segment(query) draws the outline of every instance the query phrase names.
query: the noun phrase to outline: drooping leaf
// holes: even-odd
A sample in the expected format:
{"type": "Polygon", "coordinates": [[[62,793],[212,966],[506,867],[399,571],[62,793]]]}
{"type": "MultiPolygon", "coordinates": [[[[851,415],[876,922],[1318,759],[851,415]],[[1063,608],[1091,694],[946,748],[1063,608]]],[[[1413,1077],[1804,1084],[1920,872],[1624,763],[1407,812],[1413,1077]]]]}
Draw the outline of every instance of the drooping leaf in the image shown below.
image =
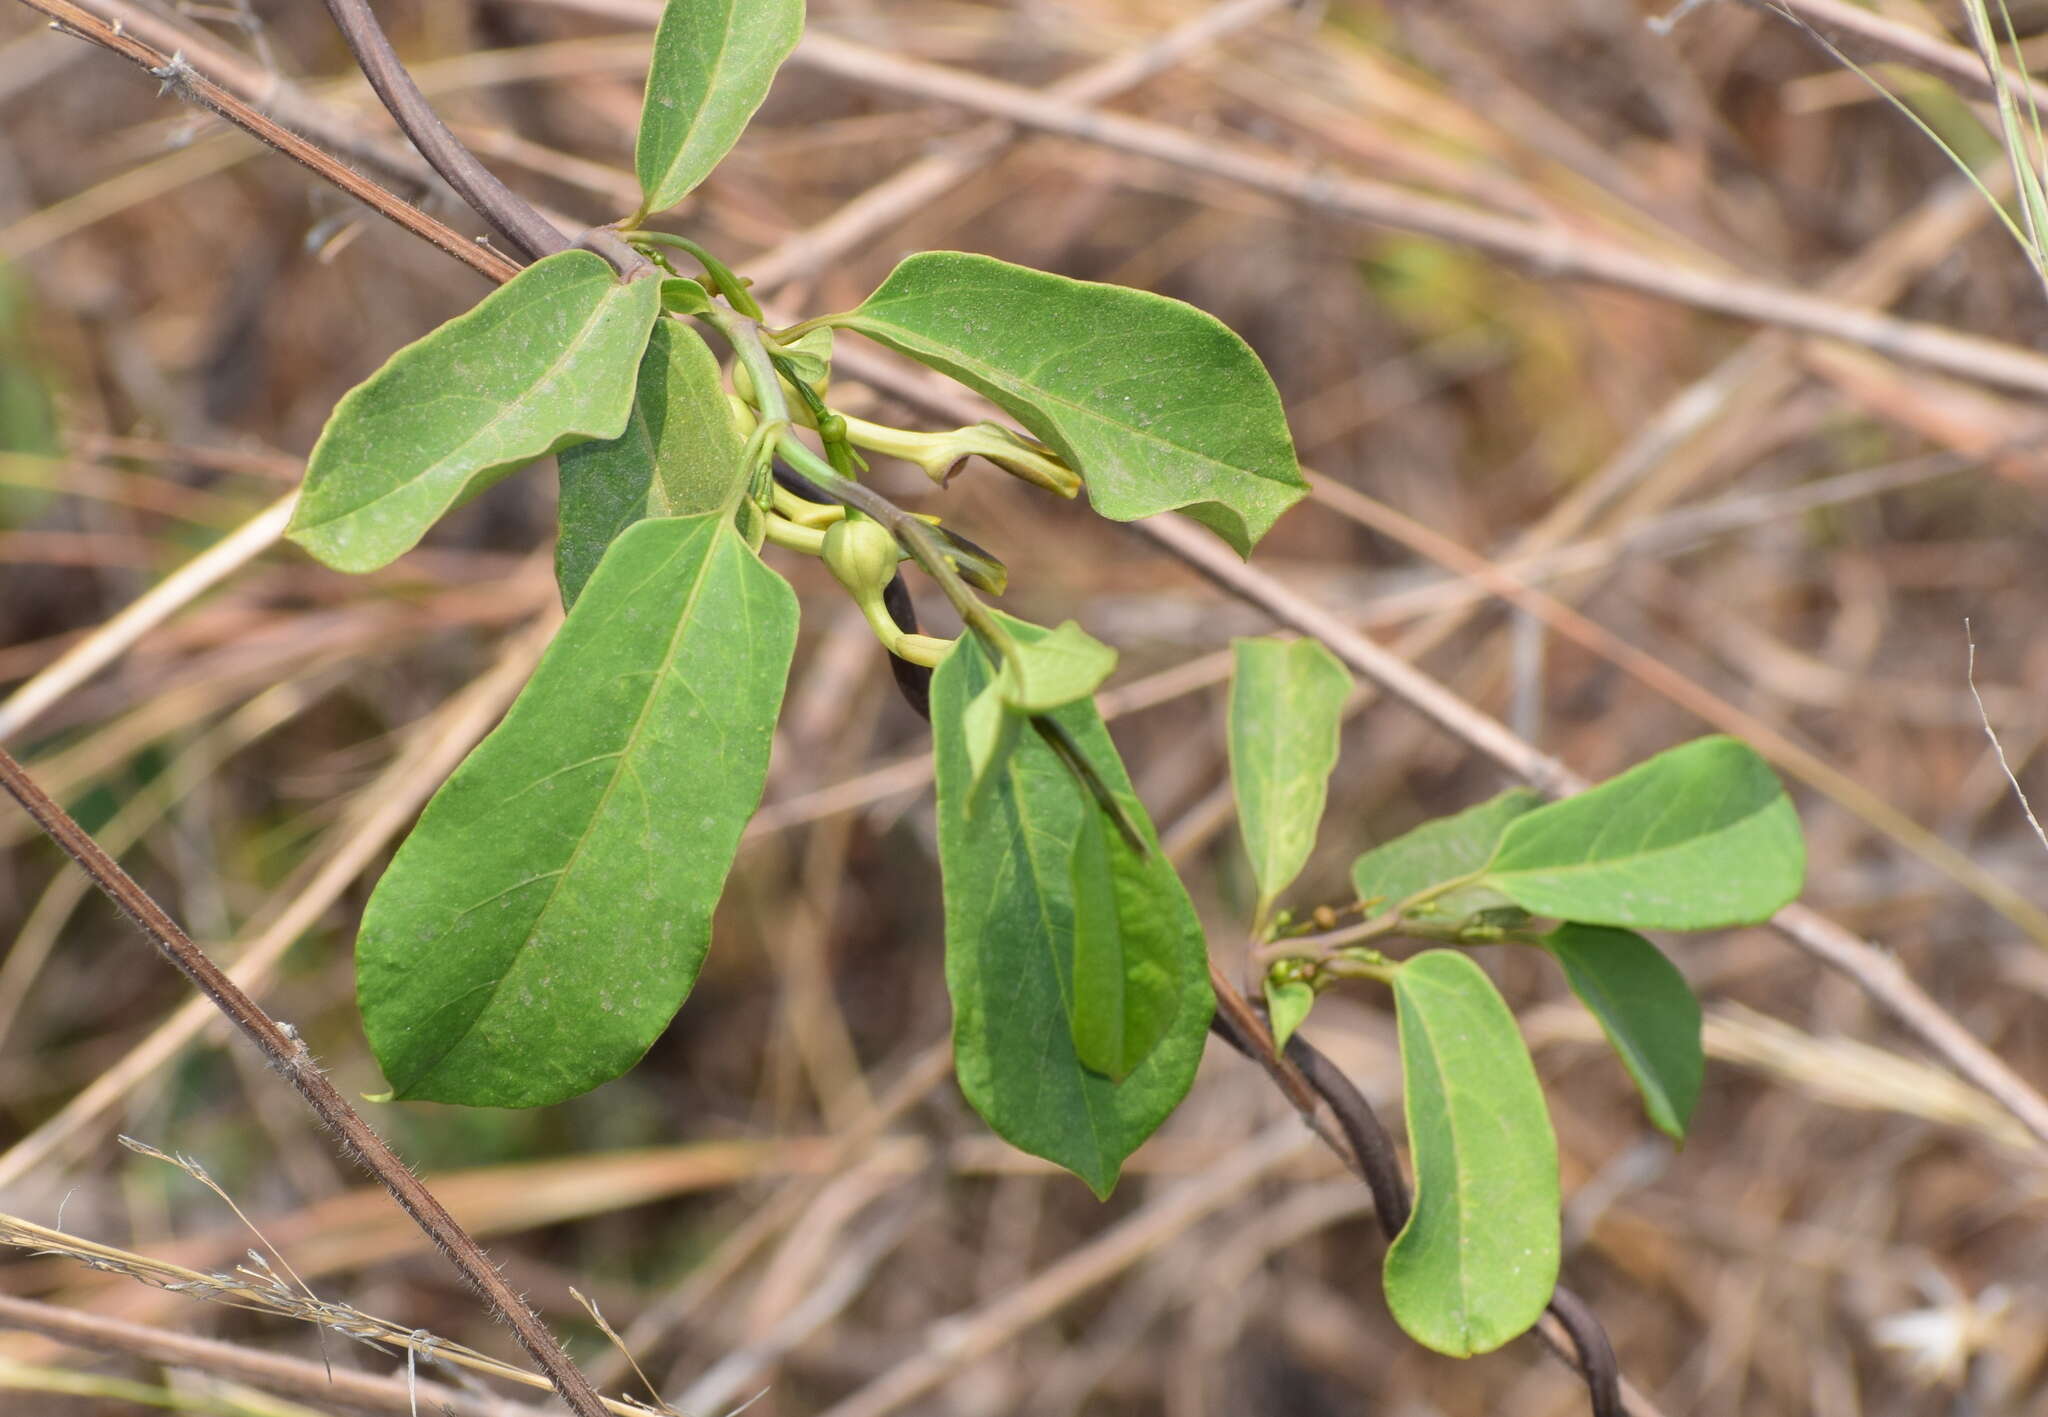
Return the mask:
{"type": "MultiPolygon", "coordinates": [[[[1147,883],[1172,953],[1166,967],[1178,990],[1178,1006],[1156,1047],[1119,1082],[1084,1066],[1074,1048],[1071,1023],[1076,929],[1071,868],[1085,814],[1100,811],[1036,734],[1022,734],[970,815],[965,808],[972,774],[962,725],[968,704],[995,680],[994,670],[972,638],[965,635],[934,674],[931,698],[941,861],[945,890],[947,982],[953,1003],[956,1068],[964,1095],[997,1132],[1021,1149],[1065,1166],[1103,1196],[1113,1187],[1122,1162],[1178,1104],[1193,1079],[1213,1005],[1200,925],[1131,787],[1100,717],[1089,701],[1075,702],[1051,715],[1067,730],[1151,844],[1147,883]]],[[[1047,630],[1005,620],[1020,641],[1042,638],[1047,630]]]]}
{"type": "Polygon", "coordinates": [[[745,443],[729,414],[717,359],[689,326],[667,319],[657,321],[639,371],[636,393],[625,431],[616,439],[581,443],[559,454],[560,496],[556,568],[565,606],[570,606],[614,539],[642,518],[688,516],[727,508],[744,490],[749,470],[744,464],[745,443]]]}
{"type": "Polygon", "coordinates": [[[1023,713],[1044,713],[1092,695],[1116,664],[1116,652],[1087,633],[1071,619],[1037,639],[1018,641],[1015,652],[1005,659],[997,682],[1007,706],[1023,713]]]}
{"type": "Polygon", "coordinates": [[[804,0],[669,0],[657,28],[636,146],[635,163],[647,213],[671,208],[707,176],[734,144],[766,96],[776,72],[800,38],[804,21],[804,0]]]}
{"type": "Polygon", "coordinates": [[[1024,717],[1007,707],[1003,700],[1000,684],[993,682],[969,701],[962,715],[961,732],[967,755],[970,778],[964,810],[971,817],[987,786],[1004,767],[1018,740],[1024,717]]]}
{"type": "Polygon", "coordinates": [[[1563,964],[1570,987],[1599,1023],[1639,1089],[1651,1123],[1681,1144],[1701,1089],[1704,1067],[1701,1006],[1681,973],[1650,941],[1630,930],[1567,923],[1545,936],[1541,944],[1563,964]]]}
{"type": "Polygon", "coordinates": [[[1275,1051],[1284,1051],[1294,1033],[1309,1015],[1316,998],[1314,986],[1299,978],[1276,980],[1269,975],[1262,985],[1275,1051]]]}
{"type": "MultiPolygon", "coordinates": [[[[1428,887],[1469,876],[1487,866],[1510,822],[1544,804],[1542,795],[1528,788],[1514,788],[1453,816],[1432,820],[1363,854],[1354,863],[1351,877],[1361,900],[1378,900],[1389,909],[1428,887]]],[[[1457,918],[1509,903],[1504,895],[1484,887],[1464,886],[1439,896],[1424,908],[1437,918],[1457,918]]]]}
{"type": "Polygon", "coordinates": [[[906,258],[860,307],[833,320],[960,380],[994,401],[1083,475],[1094,509],[1113,520],[1130,520],[1177,508],[1207,525],[1243,555],[1306,490],[1277,392],[1253,351],[1223,323],[1193,307],[1152,293],[1075,280],[968,253],[926,252],[906,258]]]}
{"type": "Polygon", "coordinates": [[[1482,881],[1532,913],[1589,923],[1639,928],[1708,929],[1762,920],[1797,896],[1804,880],[1804,846],[1796,814],[1773,770],[1745,744],[1716,735],[1669,750],[1576,797],[1535,809],[1509,825],[1482,881]]]}
{"type": "Polygon", "coordinates": [[[1160,1043],[1178,1013],[1183,980],[1181,942],[1185,922],[1177,917],[1177,906],[1186,898],[1174,873],[1137,853],[1119,831],[1105,824],[1101,811],[1083,812],[1070,866],[1075,936],[1070,1026],[1077,1056],[1084,1067],[1120,1082],[1160,1043]]]}
{"type": "Polygon", "coordinates": [[[1233,641],[1234,665],[1228,724],[1229,760],[1241,831],[1259,888],[1259,917],[1306,865],[1323,813],[1328,779],[1338,755],[1342,710],[1353,683],[1347,670],[1325,647],[1313,640],[1238,639],[1233,641]]]}
{"type": "Polygon", "coordinates": [[[1559,1184],[1556,1144],[1539,1083],[1511,1012],[1480,968],[1461,953],[1436,949],[1407,959],[1394,974],[1407,1123],[1416,1181],[1413,1211],[1385,1257],[1384,1284],[1391,1312],[1406,1333],[1429,1348],[1460,1357],[1493,1350],[1525,1331],[1541,1316],[1555,1285],[1560,1261],[1559,1184]]]}
{"type": "Polygon", "coordinates": [[[346,572],[372,571],[407,551],[449,509],[527,463],[590,438],[616,438],[625,427],[635,393],[636,373],[660,305],[657,280],[620,283],[609,264],[589,251],[569,250],[538,261],[465,313],[402,350],[339,401],[309,459],[303,491],[287,534],[322,562],[346,572]]]}
{"type": "Polygon", "coordinates": [[[626,1071],[665,1028],[691,987],[708,945],[712,909],[763,786],[769,747],[795,639],[796,603],[789,585],[759,561],[723,514],[639,522],[615,541],[508,716],[437,792],[371,897],[357,945],[359,1003],[372,1045],[397,1097],[497,1106],[534,1106],[575,1095],[626,1071]]]}

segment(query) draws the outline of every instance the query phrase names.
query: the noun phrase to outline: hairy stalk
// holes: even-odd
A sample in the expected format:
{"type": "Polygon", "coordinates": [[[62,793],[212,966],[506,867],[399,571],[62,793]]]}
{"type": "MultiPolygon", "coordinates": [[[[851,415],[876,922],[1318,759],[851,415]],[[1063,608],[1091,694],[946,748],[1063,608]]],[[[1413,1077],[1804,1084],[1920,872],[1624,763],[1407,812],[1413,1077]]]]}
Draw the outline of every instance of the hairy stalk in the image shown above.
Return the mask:
{"type": "Polygon", "coordinates": [[[605,1417],[604,1402],[532,1308],[509,1285],[474,1240],[320,1070],[295,1031],[271,1018],[205,954],[177,923],[68,813],[45,793],[11,755],[0,748],[0,783],[32,819],[155,944],[161,954],[205,995],[299,1092],[313,1111],[336,1136],[343,1152],[364,1166],[451,1261],[495,1315],[504,1320],[570,1409],[581,1417],[605,1417]]]}

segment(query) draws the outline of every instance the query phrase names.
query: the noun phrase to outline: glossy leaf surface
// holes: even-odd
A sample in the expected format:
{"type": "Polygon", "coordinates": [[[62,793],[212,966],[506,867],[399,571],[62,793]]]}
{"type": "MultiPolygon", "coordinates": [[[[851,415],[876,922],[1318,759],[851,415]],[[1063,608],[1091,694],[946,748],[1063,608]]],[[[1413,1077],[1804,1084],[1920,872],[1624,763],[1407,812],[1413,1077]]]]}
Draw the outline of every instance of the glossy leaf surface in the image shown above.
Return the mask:
{"type": "MultiPolygon", "coordinates": [[[[1026,731],[988,782],[970,815],[966,806],[972,771],[962,725],[967,706],[996,676],[972,638],[964,636],[932,678],[932,710],[941,863],[945,889],[947,983],[953,1001],[956,1068],[964,1094],[993,1128],[1016,1146],[1072,1170],[1101,1195],[1111,1191],[1123,1161],[1177,1105],[1192,1081],[1213,1007],[1203,937],[1191,904],[1162,854],[1097,711],[1085,700],[1054,713],[1153,845],[1146,889],[1157,905],[1179,1001],[1157,1045],[1120,1082],[1085,1066],[1073,1042],[1076,932],[1072,865],[1086,814],[1100,812],[1038,735],[1026,731]]],[[[1046,630],[1006,620],[1019,639],[1043,637],[1046,630]]]]}
{"type": "Polygon", "coordinates": [[[835,321],[946,373],[989,397],[1082,474],[1095,510],[1117,521],[1179,508],[1206,524],[1243,555],[1306,490],[1277,392],[1254,352],[1221,321],[1180,301],[1121,287],[1083,282],[963,252],[927,252],[907,257],[860,307],[835,321]]]}
{"type": "Polygon", "coordinates": [[[1560,1261],[1559,1182],[1556,1144],[1538,1080],[1512,1015],[1484,973],[1463,953],[1437,949],[1412,957],[1394,973],[1407,1122],[1415,1176],[1414,1210],[1385,1257],[1384,1283],[1391,1312],[1404,1330],[1423,1345],[1456,1357],[1491,1351],[1525,1331],[1541,1316],[1555,1285],[1560,1261]]]}
{"type": "Polygon", "coordinates": [[[766,96],[776,72],[800,38],[804,21],[803,0],[669,0],[657,28],[634,160],[648,213],[671,208],[705,178],[732,147],[766,96]]]}
{"type": "Polygon", "coordinates": [[[1343,706],[1352,688],[1351,676],[1329,651],[1315,640],[1240,639],[1233,641],[1234,668],[1228,716],[1228,753],[1240,828],[1259,889],[1259,916],[1294,881],[1311,854],[1324,810],[1328,778],[1337,760],[1343,706]]]}
{"type": "Polygon", "coordinates": [[[1532,913],[1587,923],[1640,928],[1707,929],[1762,920],[1797,896],[1804,878],[1804,847],[1797,816],[1774,772],[1750,748],[1734,739],[1716,735],[1669,750],[1578,796],[1531,811],[1508,826],[1483,880],[1532,913]]]}
{"type": "Polygon", "coordinates": [[[627,427],[617,439],[582,443],[559,454],[560,494],[556,569],[564,604],[571,606],[615,537],[642,518],[688,516],[724,509],[745,491],[744,443],[729,413],[718,362],[703,340],[686,324],[668,319],[656,321],[640,371],[627,427]]]}
{"type": "Polygon", "coordinates": [[[1567,923],[1544,937],[1542,946],[1561,962],[1572,990],[1595,1017],[1639,1089],[1650,1122],[1675,1140],[1682,1142],[1701,1089],[1704,1067],[1701,1007],[1682,974],[1650,941],[1630,930],[1567,923]]]}
{"type": "Polygon", "coordinates": [[[664,1029],[693,984],[708,945],[711,915],[746,821],[757,805],[795,636],[796,602],[789,585],[756,558],[722,514],[639,522],[614,543],[507,717],[437,792],[371,897],[357,946],[358,993],[367,1032],[396,1096],[478,1105],[535,1106],[574,1095],[625,1072],[664,1029]]]}
{"type": "Polygon", "coordinates": [[[659,307],[659,281],[619,282],[609,264],[589,251],[569,250],[538,261],[465,313],[402,350],[338,402],[309,459],[303,490],[287,535],[320,560],[342,571],[363,572],[385,565],[406,551],[449,509],[527,463],[590,438],[615,438],[623,431],[633,402],[638,367],[659,307]]]}

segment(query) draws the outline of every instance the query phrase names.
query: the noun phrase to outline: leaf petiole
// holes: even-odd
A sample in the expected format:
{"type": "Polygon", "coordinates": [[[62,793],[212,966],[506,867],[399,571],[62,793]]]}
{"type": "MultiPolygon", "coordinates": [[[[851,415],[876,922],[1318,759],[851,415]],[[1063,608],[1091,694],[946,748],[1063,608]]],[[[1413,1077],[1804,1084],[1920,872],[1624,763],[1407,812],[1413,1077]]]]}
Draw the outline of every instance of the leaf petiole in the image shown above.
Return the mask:
{"type": "Polygon", "coordinates": [[[689,238],[670,233],[633,228],[621,233],[630,244],[673,248],[683,251],[699,263],[715,288],[737,311],[756,321],[764,319],[761,308],[751,295],[746,282],[703,246],[689,238]]]}

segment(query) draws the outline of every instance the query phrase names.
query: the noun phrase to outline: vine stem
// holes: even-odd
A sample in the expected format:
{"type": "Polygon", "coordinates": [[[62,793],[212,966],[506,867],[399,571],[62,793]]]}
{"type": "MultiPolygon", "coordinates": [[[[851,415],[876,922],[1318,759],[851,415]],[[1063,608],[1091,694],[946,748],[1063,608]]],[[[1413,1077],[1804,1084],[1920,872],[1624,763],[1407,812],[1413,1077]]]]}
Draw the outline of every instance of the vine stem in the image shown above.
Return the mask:
{"type": "Polygon", "coordinates": [[[38,825],[144,933],[166,959],[206,996],[292,1085],[339,1140],[342,1150],[365,1167],[457,1268],[513,1333],[576,1417],[606,1417],[606,1404],[532,1308],[514,1291],[467,1232],[320,1070],[294,1029],[272,1018],[219,968],[164,909],[51,797],[4,748],[0,748],[0,783],[38,825]]]}
{"type": "Polygon", "coordinates": [[[573,243],[557,226],[501,181],[462,143],[437,114],[403,64],[367,0],[326,0],[328,9],[358,65],[387,110],[428,163],[474,211],[531,261],[578,246],[593,251],[612,265],[624,279],[650,272],[652,264],[608,228],[591,228],[573,243]]]}
{"type": "MultiPolygon", "coordinates": [[[[1411,1213],[1412,1201],[1394,1145],[1365,1096],[1333,1062],[1297,1033],[1282,1053],[1276,1051],[1261,1013],[1212,964],[1210,974],[1218,1005],[1210,1031],[1268,1072],[1311,1127],[1367,1186],[1372,1195],[1378,1224],[1389,1244],[1400,1234],[1411,1213]],[[1317,1100],[1328,1105],[1344,1140],[1334,1139],[1318,1111],[1317,1100]]],[[[1557,1284],[1545,1312],[1557,1327],[1539,1326],[1539,1335],[1569,1361],[1573,1353],[1596,1417],[1622,1417],[1630,1410],[1623,1400],[1618,1362],[1603,1328],[1584,1301],[1565,1285],[1557,1284]]]]}
{"type": "Polygon", "coordinates": [[[358,65],[383,104],[429,164],[469,206],[493,226],[530,261],[568,249],[570,240],[488,170],[440,119],[398,57],[367,0],[326,0],[327,7],[358,65]]]}

